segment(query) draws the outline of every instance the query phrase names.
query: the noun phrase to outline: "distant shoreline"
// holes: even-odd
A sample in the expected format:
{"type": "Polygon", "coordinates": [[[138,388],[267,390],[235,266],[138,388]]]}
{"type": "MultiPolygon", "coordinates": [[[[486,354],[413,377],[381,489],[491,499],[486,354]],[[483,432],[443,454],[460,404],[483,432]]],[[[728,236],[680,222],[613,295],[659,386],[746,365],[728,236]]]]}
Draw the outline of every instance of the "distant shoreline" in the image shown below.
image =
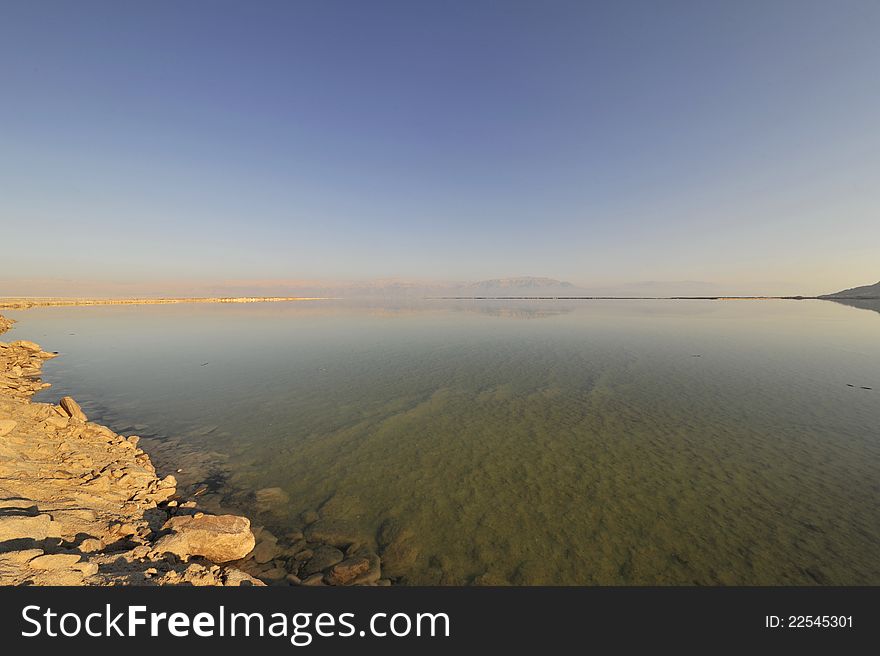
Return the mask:
{"type": "Polygon", "coordinates": [[[66,306],[123,305],[147,305],[193,303],[241,303],[282,302],[324,300],[331,300],[330,297],[194,297],[172,298],[130,298],[110,299],[47,297],[6,297],[0,299],[0,309],[25,309],[35,307],[66,306]]]}
{"type": "MultiPolygon", "coordinates": [[[[128,298],[111,299],[103,298],[35,297],[0,297],[0,309],[10,309],[17,310],[42,307],[98,306],[121,305],[151,305],[205,303],[262,303],[331,300],[345,300],[340,297],[202,297],[128,298]]],[[[880,296],[797,296],[593,296],[529,295],[508,296],[480,295],[478,296],[424,296],[421,300],[705,300],[722,301],[745,300],[880,300],[880,296]]]]}
{"type": "Polygon", "coordinates": [[[427,297],[431,300],[834,300],[820,296],[671,296],[659,297],[641,296],[637,297],[629,296],[625,297],[617,296],[564,296],[549,295],[545,296],[455,296],[427,297]]]}

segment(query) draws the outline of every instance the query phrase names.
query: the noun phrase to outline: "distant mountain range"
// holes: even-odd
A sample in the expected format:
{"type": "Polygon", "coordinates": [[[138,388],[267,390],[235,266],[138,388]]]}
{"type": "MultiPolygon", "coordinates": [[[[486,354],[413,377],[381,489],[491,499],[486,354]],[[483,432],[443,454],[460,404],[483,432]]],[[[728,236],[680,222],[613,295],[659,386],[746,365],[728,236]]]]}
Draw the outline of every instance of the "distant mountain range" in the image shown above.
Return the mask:
{"type": "Polygon", "coordinates": [[[514,289],[530,289],[550,287],[572,288],[575,287],[571,283],[544,277],[516,277],[512,278],[504,278],[481,281],[467,285],[472,288],[486,289],[491,288],[514,289]]]}
{"type": "Polygon", "coordinates": [[[540,295],[570,293],[577,288],[572,283],[545,277],[514,277],[485,280],[465,285],[461,290],[480,295],[540,295]]]}
{"type": "Polygon", "coordinates": [[[819,298],[826,299],[880,299],[880,282],[872,285],[867,285],[853,288],[830,294],[820,296],[819,298]]]}
{"type": "MultiPolygon", "coordinates": [[[[360,280],[298,279],[251,279],[225,280],[209,283],[198,281],[163,281],[159,283],[102,283],[49,278],[45,279],[0,280],[0,297],[63,297],[98,298],[265,297],[298,296],[344,298],[418,299],[444,297],[565,297],[678,298],[683,297],[712,298],[734,296],[759,296],[767,294],[789,298],[818,298],[812,295],[794,296],[790,290],[786,297],[773,290],[764,290],[730,284],[691,280],[648,280],[636,282],[597,282],[581,285],[554,278],[538,276],[515,276],[474,281],[458,280],[384,278],[360,280]]],[[[880,301],[880,282],[817,297],[826,300],[880,301]]],[[[794,286],[787,282],[782,288],[794,286]]]]}
{"type": "Polygon", "coordinates": [[[429,297],[616,297],[625,298],[712,297],[749,294],[749,290],[743,290],[723,284],[693,280],[651,281],[595,284],[586,286],[554,278],[539,276],[515,276],[472,281],[386,279],[372,279],[356,281],[337,281],[305,280],[228,281],[204,290],[214,297],[221,294],[247,296],[258,294],[274,296],[287,296],[291,295],[354,298],[414,299],[429,297]]]}
{"type": "Polygon", "coordinates": [[[478,282],[458,281],[389,279],[371,279],[358,281],[280,280],[259,281],[257,285],[252,281],[226,281],[221,285],[209,288],[211,295],[217,295],[221,289],[232,295],[252,295],[256,289],[267,295],[293,295],[350,298],[417,298],[447,296],[473,297],[478,296],[548,296],[577,295],[582,291],[571,283],[547,277],[523,276],[483,280],[478,282]]]}

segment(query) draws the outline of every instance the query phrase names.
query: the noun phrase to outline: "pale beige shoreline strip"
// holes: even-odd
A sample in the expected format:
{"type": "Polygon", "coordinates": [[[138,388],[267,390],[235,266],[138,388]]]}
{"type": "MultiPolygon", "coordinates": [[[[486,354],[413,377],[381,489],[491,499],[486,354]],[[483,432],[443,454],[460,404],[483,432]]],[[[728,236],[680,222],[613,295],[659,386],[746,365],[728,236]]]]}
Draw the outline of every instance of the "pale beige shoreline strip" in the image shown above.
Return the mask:
{"type": "Polygon", "coordinates": [[[73,306],[116,305],[150,305],[196,303],[251,303],[335,300],[331,297],[193,297],[171,298],[122,298],[116,299],[84,298],[48,297],[6,297],[0,299],[0,309],[25,309],[33,307],[73,306]]]}

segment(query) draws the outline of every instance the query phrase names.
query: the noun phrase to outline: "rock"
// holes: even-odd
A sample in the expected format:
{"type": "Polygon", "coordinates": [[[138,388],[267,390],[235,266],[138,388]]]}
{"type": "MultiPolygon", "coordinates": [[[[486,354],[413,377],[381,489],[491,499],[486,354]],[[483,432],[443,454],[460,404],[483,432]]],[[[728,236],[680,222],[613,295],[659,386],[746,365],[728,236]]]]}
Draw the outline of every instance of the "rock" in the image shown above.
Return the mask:
{"type": "Polygon", "coordinates": [[[280,487],[258,489],[255,494],[257,506],[263,509],[271,509],[276,507],[285,505],[289,503],[289,495],[280,487]]]}
{"type": "Polygon", "coordinates": [[[9,419],[0,420],[0,436],[8,435],[14,428],[17,424],[17,422],[13,420],[9,419]]]}
{"type": "Polygon", "coordinates": [[[370,560],[366,557],[359,556],[346,559],[332,566],[326,577],[326,582],[332,585],[346,585],[351,583],[361,575],[367,573],[370,569],[370,560]]]}
{"type": "Polygon", "coordinates": [[[150,551],[150,547],[146,545],[140,545],[133,548],[130,552],[132,558],[143,559],[147,557],[150,551]]]}
{"type": "Polygon", "coordinates": [[[5,565],[12,564],[18,567],[25,565],[36,557],[42,555],[44,552],[40,549],[27,549],[19,551],[4,552],[0,553],[0,566],[5,565]]]}
{"type": "Polygon", "coordinates": [[[76,554],[45,554],[37,557],[28,562],[28,566],[33,569],[42,570],[67,569],[72,569],[80,560],[80,556],[76,554]]]}
{"type": "Polygon", "coordinates": [[[247,518],[231,515],[207,515],[197,519],[186,516],[177,516],[168,520],[163,528],[170,529],[175,532],[161,538],[155,545],[155,551],[162,553],[171,553],[181,557],[202,556],[214,562],[226,562],[243,558],[251,552],[255,545],[255,540],[250,528],[250,523],[247,518]]]}
{"type": "Polygon", "coordinates": [[[17,340],[19,341],[12,342],[11,346],[15,347],[19,347],[30,351],[38,353],[42,351],[42,348],[37,344],[31,341],[25,340],[17,340]]]}
{"type": "Polygon", "coordinates": [[[525,586],[548,585],[553,582],[549,580],[547,563],[537,559],[529,559],[520,563],[512,574],[511,583],[518,586],[525,586]]]}
{"type": "Polygon", "coordinates": [[[273,581],[280,581],[285,579],[288,573],[286,569],[275,567],[261,574],[261,577],[273,581]]]}
{"type": "Polygon", "coordinates": [[[405,575],[414,565],[418,557],[419,553],[418,549],[415,545],[414,540],[409,536],[402,536],[397,539],[386,547],[381,553],[383,570],[384,568],[386,575],[394,577],[405,575]]]}
{"type": "Polygon", "coordinates": [[[477,576],[473,580],[473,584],[479,586],[507,586],[511,585],[509,580],[500,574],[498,573],[489,571],[477,576]]]}
{"type": "Polygon", "coordinates": [[[344,555],[340,550],[328,545],[323,545],[316,548],[311,558],[305,564],[302,568],[302,574],[308,576],[321,571],[340,562],[344,559],[344,555]]]}
{"type": "Polygon", "coordinates": [[[307,525],[312,524],[318,521],[319,517],[318,513],[314,511],[307,511],[302,513],[301,518],[304,524],[307,525]]]}
{"type": "Polygon", "coordinates": [[[369,553],[362,556],[366,558],[369,562],[369,568],[366,572],[359,575],[351,582],[351,585],[360,585],[373,584],[379,581],[382,576],[381,562],[379,556],[374,553],[369,553]]]}
{"type": "Polygon", "coordinates": [[[286,577],[285,577],[288,582],[292,585],[300,585],[302,584],[302,580],[300,578],[293,574],[288,573],[286,577]]]}
{"type": "Polygon", "coordinates": [[[81,562],[73,565],[72,569],[78,570],[85,576],[91,576],[97,574],[99,570],[99,567],[97,563],[87,562],[81,562]]]}
{"type": "Polygon", "coordinates": [[[14,498],[0,499],[0,509],[6,510],[8,515],[32,515],[38,513],[38,507],[31,499],[20,498],[14,498]]]}
{"type": "Polygon", "coordinates": [[[84,553],[92,553],[101,551],[106,547],[102,540],[95,538],[87,538],[80,543],[79,550],[84,553]]]}
{"type": "Polygon", "coordinates": [[[65,396],[60,400],[59,404],[66,412],[69,417],[85,422],[87,418],[78,403],[70,396],[65,396]]]}
{"type": "Polygon", "coordinates": [[[278,546],[275,542],[267,540],[263,540],[253,549],[253,557],[256,562],[262,564],[270,562],[279,552],[278,546]]]}
{"type": "Polygon", "coordinates": [[[397,519],[391,518],[387,518],[381,524],[376,536],[376,541],[380,548],[384,548],[391,544],[396,540],[410,533],[403,528],[397,519]]]}
{"type": "Polygon", "coordinates": [[[243,586],[264,586],[265,584],[257,579],[237,569],[231,569],[226,570],[226,576],[223,585],[228,587],[243,586]]]}
{"type": "Polygon", "coordinates": [[[345,547],[361,539],[356,529],[350,524],[344,520],[320,519],[306,527],[304,531],[305,536],[309,541],[323,543],[339,547],[345,547]]]}
{"type": "Polygon", "coordinates": [[[127,537],[137,534],[137,527],[130,523],[118,523],[118,522],[111,525],[109,529],[111,533],[120,537],[127,537]]]}
{"type": "Polygon", "coordinates": [[[172,487],[168,488],[160,488],[146,494],[146,498],[154,503],[159,504],[167,500],[176,494],[176,489],[172,487]]]}
{"type": "Polygon", "coordinates": [[[304,561],[310,559],[314,554],[313,550],[307,548],[302,550],[295,553],[293,557],[295,561],[304,561]]]}
{"type": "Polygon", "coordinates": [[[57,429],[61,429],[66,428],[69,424],[69,418],[56,415],[53,415],[47,418],[45,422],[53,426],[57,429]]]}
{"type": "Polygon", "coordinates": [[[349,545],[344,551],[346,557],[361,556],[372,551],[368,544],[360,542],[356,542],[349,545]]]}
{"type": "Polygon", "coordinates": [[[177,484],[176,478],[172,475],[167,475],[157,483],[159,488],[176,488],[177,484]]]}
{"type": "Polygon", "coordinates": [[[306,578],[302,580],[301,585],[306,586],[324,586],[324,580],[323,574],[317,573],[306,578]]]}
{"type": "Polygon", "coordinates": [[[46,539],[52,531],[52,518],[44,513],[36,516],[25,516],[13,515],[0,517],[0,542],[11,540],[28,538],[38,541],[46,539]]]}

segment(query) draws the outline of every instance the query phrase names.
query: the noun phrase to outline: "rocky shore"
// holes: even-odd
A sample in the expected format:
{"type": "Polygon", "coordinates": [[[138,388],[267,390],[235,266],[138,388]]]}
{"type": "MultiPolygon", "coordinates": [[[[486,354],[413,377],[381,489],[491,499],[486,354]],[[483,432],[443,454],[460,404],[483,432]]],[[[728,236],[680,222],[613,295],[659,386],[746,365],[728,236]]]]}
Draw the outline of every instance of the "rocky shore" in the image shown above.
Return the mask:
{"type": "MultiPolygon", "coordinates": [[[[148,455],[138,445],[139,437],[119,435],[103,425],[90,422],[74,399],[66,396],[56,404],[32,402],[33,394],[50,386],[38,379],[43,362],[56,356],[31,341],[0,342],[0,585],[390,585],[391,581],[382,577],[380,556],[360,541],[343,524],[311,513],[300,527],[277,537],[264,527],[251,526],[249,519],[226,511],[217,503],[200,504],[201,489],[186,488],[191,494],[181,495],[174,475],[159,476],[148,455]]],[[[261,504],[285,501],[283,489],[266,489],[255,494],[261,504]]],[[[0,334],[13,324],[0,315],[0,334]]]]}

